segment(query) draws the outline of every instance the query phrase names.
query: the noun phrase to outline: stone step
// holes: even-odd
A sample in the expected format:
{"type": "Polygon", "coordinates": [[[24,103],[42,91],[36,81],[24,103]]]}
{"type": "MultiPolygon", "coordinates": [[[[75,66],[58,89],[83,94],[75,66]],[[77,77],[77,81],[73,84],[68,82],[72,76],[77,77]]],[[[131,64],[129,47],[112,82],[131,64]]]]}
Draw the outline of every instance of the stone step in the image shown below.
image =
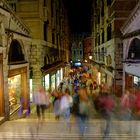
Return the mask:
{"type": "MultiPolygon", "coordinates": [[[[27,140],[80,140],[81,138],[81,136],[77,133],[73,133],[67,134],[69,133],[64,134],[64,133],[59,134],[54,132],[55,133],[40,133],[42,132],[34,133],[21,133],[5,132],[1,132],[0,139],[0,140],[4,139],[13,140],[17,139],[22,140],[22,139],[27,140]]],[[[109,135],[107,140],[109,139],[114,140],[135,140],[135,139],[139,140],[140,136],[140,135],[130,136],[132,135],[123,134],[121,135],[111,134],[109,135]]],[[[95,134],[87,134],[82,137],[86,139],[84,140],[100,140],[104,137],[99,133],[95,134]]]]}

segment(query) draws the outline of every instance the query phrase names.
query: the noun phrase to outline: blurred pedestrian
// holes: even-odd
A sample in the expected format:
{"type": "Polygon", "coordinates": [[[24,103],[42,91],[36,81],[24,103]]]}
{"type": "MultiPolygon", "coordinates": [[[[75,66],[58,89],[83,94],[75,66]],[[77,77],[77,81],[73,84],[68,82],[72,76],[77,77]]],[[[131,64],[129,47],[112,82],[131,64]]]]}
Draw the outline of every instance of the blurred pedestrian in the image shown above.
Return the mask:
{"type": "Polygon", "coordinates": [[[89,108],[89,100],[87,90],[85,87],[81,87],[78,91],[79,97],[79,109],[76,111],[78,111],[77,114],[77,118],[79,130],[81,136],[83,137],[88,129],[88,122],[89,108]]]}
{"type": "Polygon", "coordinates": [[[132,96],[129,89],[126,89],[124,94],[122,95],[120,104],[121,114],[121,119],[124,120],[131,120],[132,114],[132,104],[131,99],[132,101],[132,96]]]}
{"type": "Polygon", "coordinates": [[[140,120],[140,87],[137,87],[135,93],[135,97],[134,110],[135,118],[136,120],[140,120]]]}
{"type": "Polygon", "coordinates": [[[132,94],[131,89],[126,89],[124,94],[122,95],[120,105],[120,110],[121,114],[120,112],[121,120],[126,121],[125,124],[125,125],[128,124],[128,125],[127,129],[128,127],[127,133],[132,134],[132,126],[131,121],[133,117],[132,114],[135,101],[135,97],[133,93],[132,94]]]}
{"type": "Polygon", "coordinates": [[[96,81],[94,81],[93,84],[92,96],[93,102],[94,100],[98,95],[99,93],[99,87],[96,81]]]}
{"type": "Polygon", "coordinates": [[[39,120],[42,119],[44,120],[45,118],[45,114],[46,104],[48,104],[48,96],[46,94],[44,87],[40,86],[39,86],[35,93],[33,95],[33,101],[36,105],[36,110],[37,116],[39,120]]]}
{"type": "Polygon", "coordinates": [[[54,96],[53,105],[53,110],[55,115],[55,119],[58,120],[60,117],[60,103],[61,95],[61,91],[54,90],[52,93],[53,98],[54,96]]]}
{"type": "Polygon", "coordinates": [[[111,127],[111,123],[112,123],[111,121],[113,113],[114,105],[114,101],[112,96],[111,93],[110,87],[106,84],[104,84],[102,88],[102,90],[100,94],[100,96],[98,100],[99,102],[99,107],[98,105],[99,109],[99,112],[103,118],[104,120],[105,118],[105,126],[103,126],[103,138],[104,140],[108,139],[110,133],[111,127]]]}
{"type": "Polygon", "coordinates": [[[68,88],[66,88],[65,91],[61,97],[60,102],[60,111],[62,118],[63,120],[64,118],[64,122],[65,124],[63,125],[66,125],[66,129],[69,129],[70,131],[70,114],[71,116],[70,109],[73,101],[68,88]]]}

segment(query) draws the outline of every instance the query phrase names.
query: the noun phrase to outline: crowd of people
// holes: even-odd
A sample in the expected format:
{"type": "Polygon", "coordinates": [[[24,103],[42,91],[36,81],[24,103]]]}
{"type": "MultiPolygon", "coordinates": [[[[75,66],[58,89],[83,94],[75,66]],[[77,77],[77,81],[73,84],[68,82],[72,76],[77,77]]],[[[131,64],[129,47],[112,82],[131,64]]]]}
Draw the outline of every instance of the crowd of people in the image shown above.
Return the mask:
{"type": "Polygon", "coordinates": [[[80,134],[83,136],[88,129],[88,121],[91,117],[93,120],[98,113],[98,117],[104,119],[106,123],[102,126],[102,130],[104,138],[108,137],[109,134],[111,130],[111,120],[115,117],[122,120],[130,120],[135,117],[135,119],[139,119],[140,117],[140,91],[139,89],[135,90],[135,92],[129,89],[126,89],[125,93],[119,98],[115,96],[112,91],[112,87],[107,85],[106,83],[101,83],[99,86],[96,81],[89,76],[88,78],[82,75],[82,73],[73,73],[75,74],[70,74],[69,78],[65,79],[61,82],[57,88],[52,91],[45,92],[44,88],[40,87],[39,87],[37,91],[34,95],[34,99],[33,100],[36,105],[36,109],[38,118],[41,119],[41,113],[42,115],[42,119],[46,118],[45,117],[44,113],[46,108],[48,108],[52,102],[53,111],[55,115],[56,120],[62,119],[65,120],[66,124],[69,129],[70,125],[70,120],[71,116],[74,116],[78,126],[80,134]],[[51,103],[50,102],[50,98],[54,98],[53,99],[51,103]]]}

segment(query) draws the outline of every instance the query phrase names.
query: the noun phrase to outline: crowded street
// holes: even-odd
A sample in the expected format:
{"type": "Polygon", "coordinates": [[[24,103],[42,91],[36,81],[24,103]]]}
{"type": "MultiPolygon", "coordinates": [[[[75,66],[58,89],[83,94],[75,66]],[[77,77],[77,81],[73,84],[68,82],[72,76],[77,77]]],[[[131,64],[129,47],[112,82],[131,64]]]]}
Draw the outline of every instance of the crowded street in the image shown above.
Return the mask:
{"type": "Polygon", "coordinates": [[[140,0],[0,0],[0,140],[140,140],[140,0]]]}
{"type": "Polygon", "coordinates": [[[94,140],[140,140],[139,129],[140,131],[139,118],[134,114],[135,109],[134,105],[136,101],[136,96],[134,101],[126,100],[127,98],[124,96],[119,97],[115,96],[109,86],[104,83],[100,86],[91,78],[93,74],[86,72],[82,69],[77,68],[72,70],[69,74],[69,77],[65,77],[57,88],[52,91],[49,90],[45,91],[43,87],[39,86],[33,94],[36,97],[33,97],[33,101],[30,105],[30,112],[28,111],[21,115],[20,112],[15,113],[11,118],[11,120],[4,123],[0,126],[0,139],[7,139],[12,140],[16,139],[33,140],[38,139],[42,140],[47,138],[47,140],[52,140],[56,139],[65,140],[94,140]],[[82,102],[86,103],[86,113],[84,110],[85,106],[82,106],[82,109],[80,109],[80,103],[82,102]],[[45,98],[45,94],[49,99],[45,100],[46,107],[42,108],[41,103],[42,105],[45,98]],[[43,95],[43,101],[39,100],[39,98],[43,95]],[[37,96],[40,91],[41,95],[37,96]],[[132,101],[133,105],[130,104],[132,101]],[[64,109],[67,108],[67,110],[64,109]]]}

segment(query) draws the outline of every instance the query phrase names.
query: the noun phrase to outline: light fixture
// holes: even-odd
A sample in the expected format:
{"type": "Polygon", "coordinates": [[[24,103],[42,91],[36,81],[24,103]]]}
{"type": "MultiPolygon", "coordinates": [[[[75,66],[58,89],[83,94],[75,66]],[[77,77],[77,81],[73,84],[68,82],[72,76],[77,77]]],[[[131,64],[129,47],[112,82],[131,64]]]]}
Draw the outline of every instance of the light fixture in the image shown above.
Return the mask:
{"type": "Polygon", "coordinates": [[[88,58],[91,60],[93,58],[92,51],[91,49],[88,54],[88,58]]]}
{"type": "Polygon", "coordinates": [[[92,55],[89,55],[89,59],[91,60],[93,58],[92,55]]]}

